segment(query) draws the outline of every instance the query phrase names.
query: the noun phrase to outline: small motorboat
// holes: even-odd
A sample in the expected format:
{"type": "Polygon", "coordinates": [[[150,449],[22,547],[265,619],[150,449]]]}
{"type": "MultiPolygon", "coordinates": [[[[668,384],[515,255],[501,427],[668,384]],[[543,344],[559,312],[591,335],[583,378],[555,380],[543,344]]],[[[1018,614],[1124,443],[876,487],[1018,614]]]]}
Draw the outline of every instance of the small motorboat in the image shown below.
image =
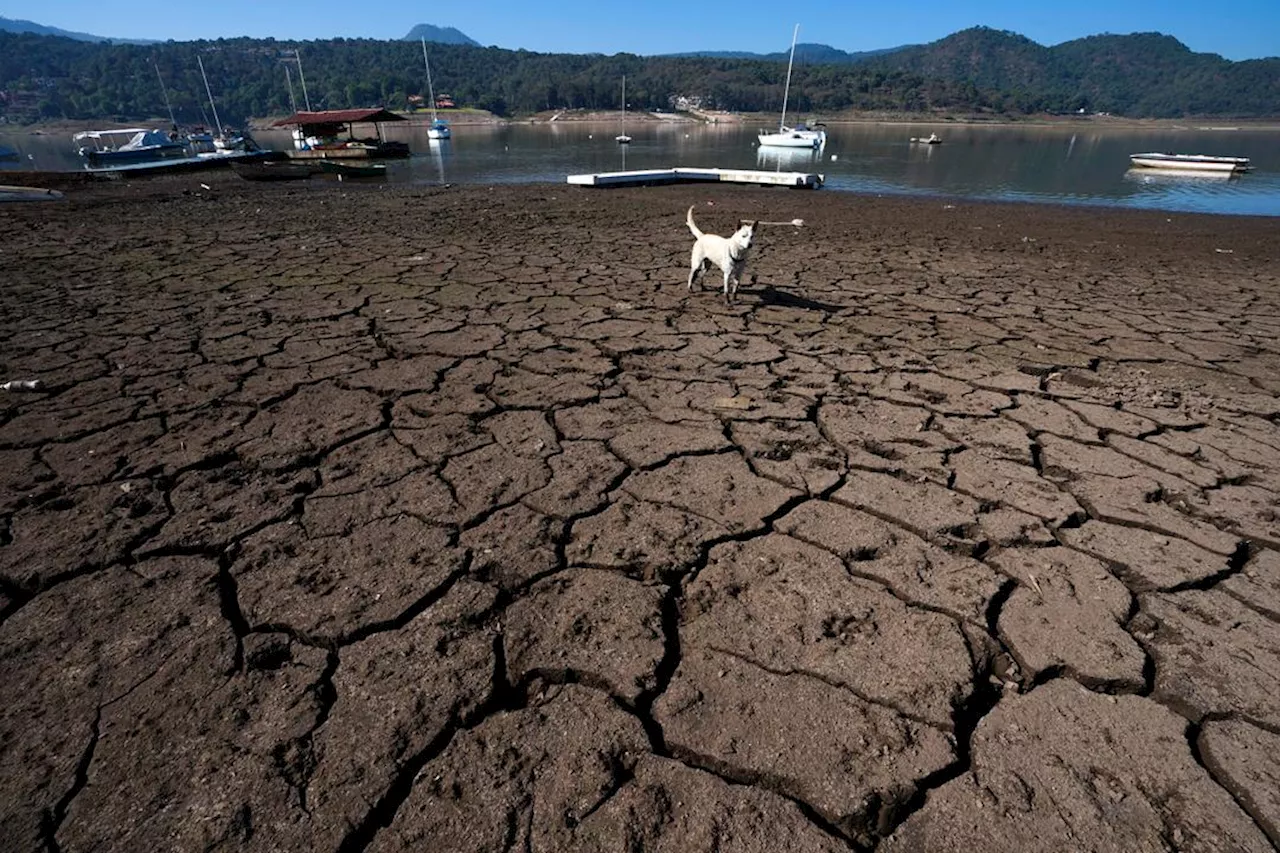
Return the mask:
{"type": "Polygon", "coordinates": [[[168,134],[159,130],[144,128],[128,128],[108,130],[93,130],[77,133],[72,137],[78,152],[85,162],[87,168],[104,168],[179,159],[190,159],[194,156],[188,143],[176,133],[168,134]]]}
{"type": "Polygon", "coordinates": [[[913,143],[933,145],[942,143],[942,139],[932,132],[928,137],[911,138],[910,141],[913,143]]]}
{"type": "Polygon", "coordinates": [[[1223,172],[1228,173],[1249,171],[1251,167],[1249,158],[1212,155],[1157,153],[1130,154],[1131,164],[1136,167],[1169,170],[1173,169],[1202,172],[1223,172]]]}

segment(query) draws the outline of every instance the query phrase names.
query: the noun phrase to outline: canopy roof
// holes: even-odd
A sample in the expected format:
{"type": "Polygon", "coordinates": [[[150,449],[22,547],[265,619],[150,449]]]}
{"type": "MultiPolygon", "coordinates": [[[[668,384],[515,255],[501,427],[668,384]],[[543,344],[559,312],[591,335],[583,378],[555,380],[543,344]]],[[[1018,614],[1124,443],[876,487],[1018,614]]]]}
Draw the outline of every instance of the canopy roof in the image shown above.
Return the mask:
{"type": "Polygon", "coordinates": [[[73,141],[79,141],[86,138],[97,139],[109,136],[127,135],[132,136],[139,133],[144,133],[151,132],[152,128],[122,128],[118,129],[98,130],[89,130],[76,133],[73,137],[73,141]]]}
{"type": "Polygon", "coordinates": [[[365,108],[361,109],[319,111],[312,112],[302,111],[274,123],[274,127],[293,126],[341,125],[355,123],[376,123],[407,120],[402,116],[383,108],[365,108]]]}

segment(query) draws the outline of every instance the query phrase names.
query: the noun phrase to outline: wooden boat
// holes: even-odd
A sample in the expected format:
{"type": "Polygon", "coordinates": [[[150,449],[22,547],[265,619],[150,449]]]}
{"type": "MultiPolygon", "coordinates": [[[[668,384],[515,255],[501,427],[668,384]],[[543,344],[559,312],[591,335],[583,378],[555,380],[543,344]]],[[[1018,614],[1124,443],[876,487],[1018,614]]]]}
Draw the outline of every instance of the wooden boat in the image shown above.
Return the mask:
{"type": "Polygon", "coordinates": [[[1223,172],[1227,173],[1248,171],[1251,167],[1249,158],[1205,155],[1195,154],[1143,153],[1130,155],[1131,162],[1134,167],[1170,170],[1175,169],[1200,172],[1223,172]]]}
{"type": "Polygon", "coordinates": [[[359,163],[329,160],[323,160],[318,163],[321,172],[337,175],[340,179],[357,178],[376,178],[385,177],[387,170],[387,165],[380,163],[359,163]]]}
{"type": "Polygon", "coordinates": [[[778,131],[760,131],[757,143],[762,146],[776,147],[821,149],[825,146],[826,133],[821,124],[810,128],[801,123],[789,128],[785,123],[789,89],[799,28],[799,23],[794,29],[784,93],[782,112],[778,131]]]}
{"type": "Polygon", "coordinates": [[[254,161],[232,162],[231,167],[241,178],[254,181],[279,181],[307,179],[319,172],[319,166],[304,162],[253,160],[254,161]]]}

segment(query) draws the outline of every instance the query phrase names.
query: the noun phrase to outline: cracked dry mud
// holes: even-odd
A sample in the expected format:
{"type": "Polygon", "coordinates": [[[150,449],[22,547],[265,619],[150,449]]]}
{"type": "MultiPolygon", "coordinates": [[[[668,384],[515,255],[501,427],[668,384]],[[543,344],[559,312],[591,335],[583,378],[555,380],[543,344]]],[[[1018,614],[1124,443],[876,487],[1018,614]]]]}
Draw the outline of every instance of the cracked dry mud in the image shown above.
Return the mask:
{"type": "Polygon", "coordinates": [[[0,210],[0,379],[41,378],[42,391],[0,397],[0,837],[10,851],[196,850],[1263,851],[1280,843],[1280,241],[1274,221],[693,187],[590,192],[557,186],[444,188],[258,185],[204,176],[73,188],[66,204],[0,210]],[[705,229],[723,232],[739,217],[808,223],[762,229],[737,306],[683,288],[689,203],[705,229]]]}

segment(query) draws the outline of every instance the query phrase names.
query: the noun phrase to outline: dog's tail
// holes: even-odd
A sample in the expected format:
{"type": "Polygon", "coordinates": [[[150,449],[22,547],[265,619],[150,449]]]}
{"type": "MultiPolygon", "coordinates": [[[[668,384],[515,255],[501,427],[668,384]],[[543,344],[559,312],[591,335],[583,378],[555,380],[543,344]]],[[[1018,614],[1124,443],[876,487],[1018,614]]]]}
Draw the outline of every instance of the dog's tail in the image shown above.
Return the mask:
{"type": "Polygon", "coordinates": [[[703,232],[700,231],[694,222],[693,215],[694,206],[691,206],[688,211],[687,216],[687,224],[696,240],[704,237],[703,232]]]}

